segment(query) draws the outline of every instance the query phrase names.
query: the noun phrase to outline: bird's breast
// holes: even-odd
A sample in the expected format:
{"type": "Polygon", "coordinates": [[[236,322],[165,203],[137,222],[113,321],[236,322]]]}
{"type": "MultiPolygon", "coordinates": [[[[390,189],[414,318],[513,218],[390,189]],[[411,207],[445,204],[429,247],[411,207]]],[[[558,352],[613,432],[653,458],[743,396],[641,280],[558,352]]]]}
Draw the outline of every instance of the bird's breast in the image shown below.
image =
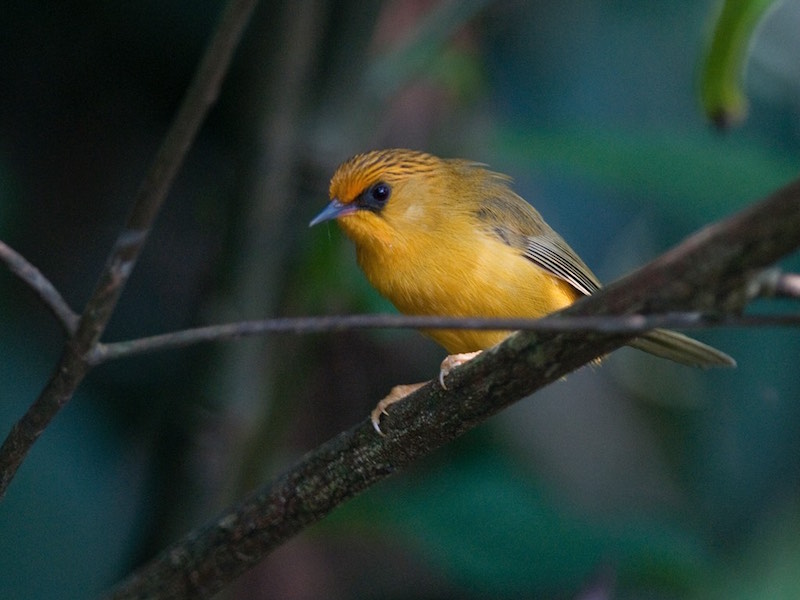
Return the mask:
{"type": "MultiPolygon", "coordinates": [[[[359,263],[372,285],[403,313],[413,315],[524,318],[537,318],[571,304],[581,294],[568,284],[521,255],[519,251],[488,235],[472,235],[467,244],[462,237],[440,236],[424,236],[413,240],[395,239],[392,243],[377,245],[356,245],[359,263]]],[[[452,353],[468,352],[490,348],[508,335],[507,331],[451,330],[433,330],[425,332],[452,353]]]]}

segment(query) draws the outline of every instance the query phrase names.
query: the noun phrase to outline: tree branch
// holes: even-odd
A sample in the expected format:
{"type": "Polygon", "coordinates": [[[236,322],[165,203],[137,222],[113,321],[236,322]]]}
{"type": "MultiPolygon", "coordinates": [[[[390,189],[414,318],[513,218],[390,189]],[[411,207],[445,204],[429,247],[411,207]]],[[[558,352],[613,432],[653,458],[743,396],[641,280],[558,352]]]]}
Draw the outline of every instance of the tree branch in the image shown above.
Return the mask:
{"type": "Polygon", "coordinates": [[[73,336],[67,342],[59,362],[42,392],[25,414],[13,427],[0,449],[0,499],[3,495],[28,451],[58,412],[71,398],[91,366],[89,356],[103,333],[148,236],[150,230],[175,176],[209,109],[216,99],[224,76],[228,69],[234,50],[258,0],[230,0],[225,8],[213,37],[206,50],[178,112],[136,195],[132,208],[122,232],[117,239],[73,336]]]}
{"type": "Polygon", "coordinates": [[[800,299],[800,274],[790,273],[782,273],[778,272],[764,278],[760,296],[765,297],[800,299]]]}
{"type": "MultiPolygon", "coordinates": [[[[210,596],[292,536],[365,489],[472,428],[500,410],[584,364],[623,345],[633,334],[521,332],[450,373],[446,392],[431,382],[392,408],[383,422],[386,437],[376,435],[367,419],[308,454],[284,474],[244,498],[242,502],[167,549],[113,590],[109,597],[117,600],[148,597],[171,598],[198,598],[210,596]]],[[[753,285],[761,271],[800,246],[800,181],[796,181],[753,207],[702,230],[635,273],[568,307],[560,314],[580,316],[681,311],[698,311],[720,315],[740,312],[753,294],[753,285]]]]}
{"type": "Polygon", "coordinates": [[[57,319],[68,336],[72,336],[77,329],[79,317],[70,307],[52,283],[34,266],[21,255],[0,240],[0,261],[6,264],[10,271],[26,284],[37,294],[39,298],[57,319]]]}
{"type": "MultiPolygon", "coordinates": [[[[237,322],[194,328],[113,343],[97,344],[89,359],[92,366],[141,354],[182,348],[206,342],[217,342],[274,333],[304,334],[362,329],[462,329],[555,332],[582,332],[636,334],[659,328],[693,330],[726,327],[800,326],[800,314],[768,315],[734,315],[710,316],[695,312],[672,312],[665,314],[649,314],[577,316],[551,316],[535,319],[433,317],[390,314],[376,314],[281,318],[237,322]]],[[[781,288],[776,287],[770,297],[777,296],[781,288]]],[[[781,293],[781,297],[795,297],[781,293]]]]}

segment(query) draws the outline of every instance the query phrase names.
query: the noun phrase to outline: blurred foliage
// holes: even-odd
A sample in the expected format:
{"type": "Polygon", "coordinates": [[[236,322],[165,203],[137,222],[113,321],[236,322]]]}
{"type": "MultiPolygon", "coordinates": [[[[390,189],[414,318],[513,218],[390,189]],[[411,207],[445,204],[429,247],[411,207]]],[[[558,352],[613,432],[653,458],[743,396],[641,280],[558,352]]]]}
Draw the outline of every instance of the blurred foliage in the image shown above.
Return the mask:
{"type": "Polygon", "coordinates": [[[710,563],[703,542],[680,526],[665,520],[655,520],[652,515],[628,515],[623,518],[586,514],[547,493],[532,475],[508,457],[508,452],[479,431],[416,471],[413,479],[394,480],[371,494],[348,505],[332,518],[333,525],[349,523],[368,514],[370,526],[379,528],[383,535],[404,539],[425,562],[442,570],[457,589],[458,597],[557,597],[580,582],[606,575],[630,582],[634,587],[641,581],[656,589],[680,591],[699,576],[710,563]]]}
{"type": "MultiPolygon", "coordinates": [[[[143,464],[131,451],[134,446],[109,417],[107,406],[88,393],[80,393],[42,439],[21,469],[3,501],[0,513],[0,566],[0,598],[79,598],[99,591],[108,585],[110,574],[125,568],[130,543],[139,539],[140,499],[143,493],[143,464]]],[[[23,412],[47,376],[55,356],[44,356],[25,330],[3,320],[0,324],[0,339],[4,340],[0,365],[0,380],[4,381],[0,415],[0,422],[10,424],[23,412]],[[13,352],[9,350],[8,340],[15,340],[13,352]]]]}
{"type": "MultiPolygon", "coordinates": [[[[490,4],[489,0],[468,0],[460,2],[442,2],[433,8],[398,48],[380,55],[373,62],[365,74],[366,85],[382,100],[386,101],[408,84],[409,80],[424,74],[436,75],[454,88],[467,87],[474,78],[464,61],[459,60],[459,53],[448,50],[451,39],[483,9],[490,4]]],[[[402,3],[397,3],[397,10],[404,8],[402,3]]]]}
{"type": "Polygon", "coordinates": [[[726,565],[708,577],[695,595],[699,598],[741,600],[776,599],[787,600],[800,597],[800,580],[797,575],[797,567],[800,562],[800,512],[794,499],[786,506],[780,507],[772,518],[749,541],[746,547],[726,565]]]}
{"type": "MultiPolygon", "coordinates": [[[[681,0],[658,3],[588,0],[561,2],[395,0],[369,3],[306,0],[262,3],[216,106],[191,152],[109,330],[108,339],[140,336],[198,324],[262,316],[240,282],[260,281],[269,316],[390,311],[358,271],[352,247],[332,223],[309,231],[306,223],[326,202],[327,180],[338,162],[369,147],[406,146],[473,158],[515,177],[515,185],[607,280],[629,271],[701,226],[745,206],[796,176],[800,153],[800,7],[788,2],[719,27],[730,40],[722,68],[706,60],[719,4],[681,0]],[[750,103],[747,120],[724,136],[710,130],[697,101],[707,83],[741,86],[750,103]]],[[[614,598],[795,598],[798,594],[800,499],[800,382],[794,374],[800,345],[793,330],[704,331],[700,336],[738,358],[736,372],[692,372],[631,351],[619,351],[599,369],[585,369],[527,400],[407,472],[373,489],[267,560],[229,593],[241,598],[574,597],[595,585],[614,598]]],[[[353,332],[302,337],[283,336],[258,349],[269,388],[262,412],[233,399],[251,394],[258,374],[232,370],[228,343],[140,358],[99,368],[35,448],[0,507],[0,597],[7,598],[82,598],[96,593],[231,501],[248,482],[266,481],[297,457],[358,419],[394,384],[431,378],[443,353],[430,342],[410,332],[353,332]]],[[[75,309],[81,308],[217,16],[218,2],[64,3],[7,2],[0,32],[0,78],[9,92],[0,96],[0,235],[52,279],[75,309]]],[[[47,312],[7,272],[0,270],[0,425],[8,429],[44,384],[64,339],[47,312]]],[[[742,2],[738,8],[764,10],[766,2],[742,2]]]]}
{"type": "Polygon", "coordinates": [[[554,131],[538,131],[526,134],[501,129],[497,131],[496,154],[522,171],[525,164],[539,164],[538,168],[559,170],[570,176],[591,179],[594,184],[626,192],[625,198],[640,205],[640,196],[647,196],[652,208],[661,213],[672,214],[677,202],[682,208],[675,216],[698,226],[711,215],[721,216],[746,204],[750,199],[762,197],[789,180],[796,172],[797,160],[772,150],[720,138],[707,131],[678,132],[653,130],[642,131],[604,130],[586,126],[554,131]]]}

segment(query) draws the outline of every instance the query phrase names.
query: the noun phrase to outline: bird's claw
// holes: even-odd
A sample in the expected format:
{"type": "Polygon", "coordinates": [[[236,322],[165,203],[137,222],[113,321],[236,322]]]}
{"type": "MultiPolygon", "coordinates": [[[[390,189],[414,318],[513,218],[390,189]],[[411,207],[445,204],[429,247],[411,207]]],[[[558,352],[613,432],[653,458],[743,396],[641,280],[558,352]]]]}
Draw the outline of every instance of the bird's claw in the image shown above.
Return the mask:
{"type": "Polygon", "coordinates": [[[370,412],[370,418],[372,425],[374,429],[379,435],[383,436],[385,435],[382,431],[380,427],[380,419],[382,415],[388,415],[388,412],[384,406],[382,406],[383,400],[370,412]]]}
{"type": "Polygon", "coordinates": [[[481,353],[481,351],[477,351],[475,352],[463,353],[448,355],[442,362],[440,366],[440,371],[438,379],[440,385],[444,390],[448,389],[445,383],[445,377],[449,374],[451,370],[471,360],[481,353]]]}
{"type": "Polygon", "coordinates": [[[374,429],[381,436],[385,436],[380,427],[380,420],[382,415],[388,415],[388,407],[404,398],[426,384],[424,383],[398,385],[393,387],[389,394],[380,401],[370,413],[370,419],[374,429]]]}

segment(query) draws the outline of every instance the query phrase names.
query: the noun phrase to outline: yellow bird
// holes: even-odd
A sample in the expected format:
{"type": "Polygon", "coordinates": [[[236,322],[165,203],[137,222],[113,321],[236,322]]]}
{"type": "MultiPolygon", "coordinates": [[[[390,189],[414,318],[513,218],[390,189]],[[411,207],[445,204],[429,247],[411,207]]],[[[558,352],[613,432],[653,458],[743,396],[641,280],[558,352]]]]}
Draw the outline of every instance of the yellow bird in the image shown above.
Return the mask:
{"type": "MultiPolygon", "coordinates": [[[[387,149],[356,155],[339,166],[330,183],[330,203],[309,225],[334,219],[355,245],[358,263],[372,285],[403,313],[413,315],[516,318],[537,318],[571,305],[577,298],[594,293],[602,286],[588,267],[532,206],[510,188],[510,177],[490,171],[483,164],[461,159],[442,159],[427,153],[402,149],[387,149]]],[[[632,341],[631,346],[686,365],[698,367],[735,366],[735,361],[724,353],[684,335],[659,328],[632,341]]],[[[443,386],[447,371],[502,341],[513,332],[477,330],[428,330],[423,332],[443,346],[450,355],[443,361],[439,379],[443,386]]],[[[372,423],[379,432],[379,419],[389,406],[423,384],[397,386],[372,412],[372,423]]]]}

